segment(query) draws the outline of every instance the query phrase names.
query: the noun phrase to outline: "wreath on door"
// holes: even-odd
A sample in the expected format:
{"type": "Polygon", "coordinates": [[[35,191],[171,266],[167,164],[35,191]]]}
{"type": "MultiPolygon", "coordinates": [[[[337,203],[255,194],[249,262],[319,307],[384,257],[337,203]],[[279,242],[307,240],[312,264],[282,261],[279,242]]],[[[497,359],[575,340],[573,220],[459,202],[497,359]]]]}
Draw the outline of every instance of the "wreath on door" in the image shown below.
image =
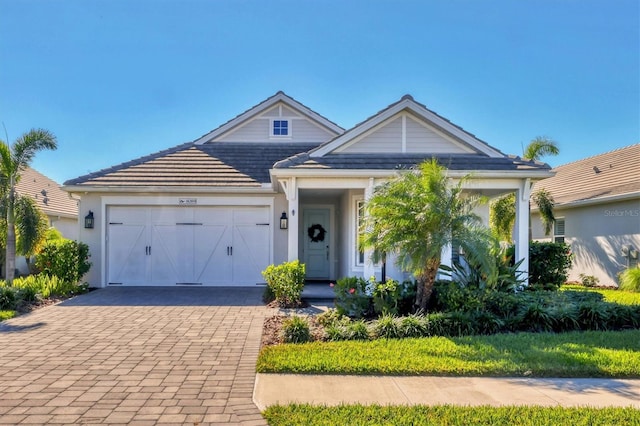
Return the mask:
{"type": "Polygon", "coordinates": [[[319,242],[324,241],[325,237],[326,231],[322,226],[321,224],[315,224],[311,226],[310,226],[307,231],[308,235],[312,242],[319,242]]]}

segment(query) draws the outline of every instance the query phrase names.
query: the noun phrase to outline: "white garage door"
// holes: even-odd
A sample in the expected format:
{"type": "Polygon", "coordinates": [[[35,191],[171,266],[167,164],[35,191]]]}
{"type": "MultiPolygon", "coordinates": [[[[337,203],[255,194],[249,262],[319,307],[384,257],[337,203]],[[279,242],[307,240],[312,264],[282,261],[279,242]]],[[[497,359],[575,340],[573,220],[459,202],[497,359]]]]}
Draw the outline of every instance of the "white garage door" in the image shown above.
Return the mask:
{"type": "Polygon", "coordinates": [[[112,285],[228,285],[246,286],[264,282],[260,272],[269,264],[271,247],[269,207],[136,207],[110,206],[108,210],[107,247],[108,283],[112,285]]]}

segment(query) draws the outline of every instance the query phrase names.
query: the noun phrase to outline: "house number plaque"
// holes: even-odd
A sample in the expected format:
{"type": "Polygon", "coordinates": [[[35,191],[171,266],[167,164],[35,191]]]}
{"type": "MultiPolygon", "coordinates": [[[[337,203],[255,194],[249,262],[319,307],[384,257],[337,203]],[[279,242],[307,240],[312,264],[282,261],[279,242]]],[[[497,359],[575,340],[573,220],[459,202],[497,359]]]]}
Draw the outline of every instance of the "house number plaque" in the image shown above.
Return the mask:
{"type": "Polygon", "coordinates": [[[197,203],[197,198],[181,198],[178,200],[178,204],[182,206],[192,205],[196,205],[197,203]]]}

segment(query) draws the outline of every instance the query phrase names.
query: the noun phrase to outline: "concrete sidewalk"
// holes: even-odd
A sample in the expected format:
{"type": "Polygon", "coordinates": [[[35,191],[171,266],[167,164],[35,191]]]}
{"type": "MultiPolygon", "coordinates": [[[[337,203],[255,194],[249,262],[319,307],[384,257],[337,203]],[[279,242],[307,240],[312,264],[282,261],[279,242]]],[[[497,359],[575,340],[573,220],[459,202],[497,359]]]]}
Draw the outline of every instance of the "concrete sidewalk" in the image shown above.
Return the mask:
{"type": "Polygon", "coordinates": [[[553,379],[468,377],[344,376],[276,374],[257,374],[254,392],[254,401],[261,411],[272,404],[307,403],[319,405],[337,405],[344,403],[378,404],[382,405],[419,404],[431,405],[452,404],[470,406],[484,405],[497,406],[507,405],[578,406],[606,407],[613,406],[640,408],[640,380],[604,379],[553,379]]]}

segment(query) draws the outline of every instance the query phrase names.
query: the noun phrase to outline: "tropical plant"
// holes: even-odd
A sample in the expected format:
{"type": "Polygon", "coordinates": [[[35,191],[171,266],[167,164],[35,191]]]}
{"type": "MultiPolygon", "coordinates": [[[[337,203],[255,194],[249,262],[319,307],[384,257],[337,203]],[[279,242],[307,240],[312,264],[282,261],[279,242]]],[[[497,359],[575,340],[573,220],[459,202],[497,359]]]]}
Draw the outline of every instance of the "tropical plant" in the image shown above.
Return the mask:
{"type": "Polygon", "coordinates": [[[489,232],[480,225],[480,219],[473,211],[481,200],[478,196],[463,193],[463,184],[468,177],[462,178],[456,184],[447,176],[445,168],[432,159],[421,164],[415,169],[402,172],[382,185],[376,188],[372,197],[366,204],[366,212],[360,245],[374,249],[373,261],[378,261],[383,253],[397,253],[397,262],[402,269],[412,272],[418,281],[415,304],[421,309],[426,310],[441,262],[441,254],[444,247],[451,244],[461,247],[474,264],[481,265],[485,271],[490,271],[492,266],[486,241],[491,239],[489,232]]]}
{"type": "Polygon", "coordinates": [[[293,316],[284,320],[282,328],[283,340],[286,343],[303,343],[311,341],[311,336],[309,324],[305,318],[298,316],[293,316]]]}
{"type": "MultiPolygon", "coordinates": [[[[516,213],[515,204],[515,193],[510,193],[491,202],[490,215],[490,226],[495,236],[502,241],[512,242],[512,232],[515,222],[516,213]]],[[[547,155],[558,155],[560,152],[556,141],[544,136],[539,136],[535,138],[524,148],[523,157],[527,159],[536,161],[547,155]]],[[[543,225],[545,230],[545,236],[550,234],[555,218],[553,214],[554,200],[550,193],[543,188],[531,195],[532,199],[538,207],[543,225]]]]}
{"type": "Polygon", "coordinates": [[[637,268],[629,268],[624,271],[620,276],[620,283],[619,287],[623,290],[635,292],[640,292],[640,268],[636,267],[637,268]]]}
{"type": "MultiPolygon", "coordinates": [[[[15,140],[12,145],[0,139],[0,193],[4,216],[6,220],[6,258],[5,277],[9,283],[13,280],[15,273],[16,243],[16,221],[22,224],[23,220],[19,215],[21,207],[26,206],[18,200],[22,198],[17,194],[15,189],[23,171],[29,166],[36,153],[44,149],[57,149],[56,137],[47,130],[39,129],[32,129],[15,140]]],[[[25,222],[26,227],[18,226],[23,235],[32,235],[37,233],[31,233],[30,227],[38,225],[39,221],[35,220],[29,223],[25,222]]],[[[33,249],[34,244],[23,240],[21,249],[33,249]]]]}
{"type": "Polygon", "coordinates": [[[36,257],[36,266],[42,273],[57,277],[61,280],[76,285],[89,270],[91,265],[89,261],[89,248],[87,244],[68,239],[54,240],[45,243],[36,257]]]}

